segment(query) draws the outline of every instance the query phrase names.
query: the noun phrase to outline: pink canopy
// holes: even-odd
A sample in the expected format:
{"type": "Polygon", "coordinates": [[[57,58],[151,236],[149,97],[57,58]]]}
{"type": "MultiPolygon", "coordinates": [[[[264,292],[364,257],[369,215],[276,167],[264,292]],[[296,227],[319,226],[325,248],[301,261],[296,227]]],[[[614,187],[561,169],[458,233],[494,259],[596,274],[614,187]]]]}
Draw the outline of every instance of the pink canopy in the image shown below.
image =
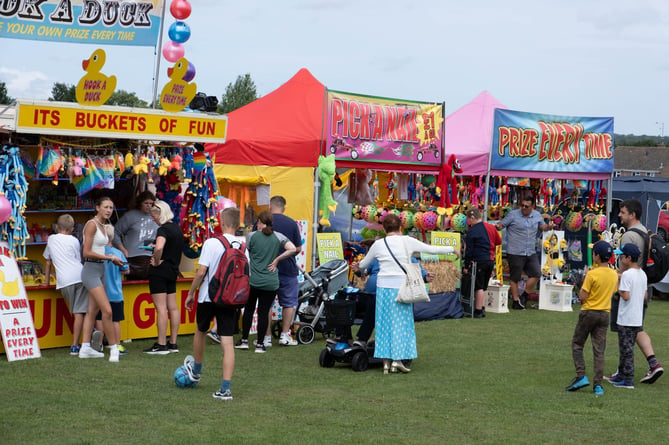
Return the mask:
{"type": "Polygon", "coordinates": [[[487,174],[491,147],[494,112],[495,108],[507,109],[487,91],[483,91],[474,99],[445,118],[445,160],[453,153],[462,165],[463,175],[478,175],[487,174]]]}

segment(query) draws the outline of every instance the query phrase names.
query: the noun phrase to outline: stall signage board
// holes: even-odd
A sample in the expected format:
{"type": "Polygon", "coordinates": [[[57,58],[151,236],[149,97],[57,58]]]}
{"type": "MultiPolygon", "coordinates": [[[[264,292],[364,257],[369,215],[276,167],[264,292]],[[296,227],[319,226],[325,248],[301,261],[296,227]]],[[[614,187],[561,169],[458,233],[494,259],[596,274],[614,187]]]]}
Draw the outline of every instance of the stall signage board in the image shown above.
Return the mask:
{"type": "Polygon", "coordinates": [[[339,259],[344,259],[341,234],[337,232],[331,233],[316,233],[319,259],[321,265],[329,261],[339,259]]]}
{"type": "Polygon", "coordinates": [[[365,96],[328,90],[327,101],[326,145],[329,154],[335,154],[336,159],[350,159],[355,161],[396,164],[440,165],[443,155],[443,104],[409,101],[365,96]]]}
{"type": "Polygon", "coordinates": [[[5,242],[0,242],[0,326],[4,347],[8,361],[22,360],[42,357],[35,332],[32,314],[21,274],[14,258],[9,251],[9,245],[5,242]]]}
{"type": "MultiPolygon", "coordinates": [[[[460,233],[456,232],[450,232],[432,231],[430,234],[430,244],[434,246],[438,246],[442,247],[447,246],[453,247],[456,252],[461,251],[461,244],[460,233]]],[[[433,261],[437,259],[440,261],[451,261],[458,265],[461,263],[454,253],[434,255],[421,253],[421,261],[433,261]]]]}
{"type": "Polygon", "coordinates": [[[179,142],[225,143],[227,131],[227,117],[223,115],[214,115],[195,113],[169,113],[159,110],[105,106],[95,107],[85,107],[74,103],[56,102],[18,101],[16,115],[16,131],[21,133],[49,134],[54,135],[170,141],[179,142]]]}
{"type": "Polygon", "coordinates": [[[553,173],[609,173],[613,171],[614,131],[612,117],[579,117],[538,114],[495,108],[491,154],[491,170],[538,171],[553,173]]]}
{"type": "Polygon", "coordinates": [[[60,0],[18,1],[0,2],[0,38],[8,38],[81,44],[140,46],[155,46],[161,26],[161,15],[164,8],[165,0],[141,1],[121,1],[81,0],[64,1],[60,0]]]}

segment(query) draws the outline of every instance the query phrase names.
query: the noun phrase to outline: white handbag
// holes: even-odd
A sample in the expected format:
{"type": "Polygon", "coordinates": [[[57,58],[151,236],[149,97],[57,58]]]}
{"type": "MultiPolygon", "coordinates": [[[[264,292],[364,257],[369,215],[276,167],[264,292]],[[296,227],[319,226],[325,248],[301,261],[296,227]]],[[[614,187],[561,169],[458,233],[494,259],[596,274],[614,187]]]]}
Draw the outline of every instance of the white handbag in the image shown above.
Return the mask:
{"type": "MultiPolygon", "coordinates": [[[[431,302],[423,280],[420,265],[412,262],[404,266],[402,266],[390,249],[385,238],[384,237],[384,242],[394,260],[406,275],[406,280],[402,283],[395,301],[400,303],[411,304],[421,302],[431,302]]],[[[406,253],[410,261],[410,256],[404,240],[403,241],[406,253]]]]}

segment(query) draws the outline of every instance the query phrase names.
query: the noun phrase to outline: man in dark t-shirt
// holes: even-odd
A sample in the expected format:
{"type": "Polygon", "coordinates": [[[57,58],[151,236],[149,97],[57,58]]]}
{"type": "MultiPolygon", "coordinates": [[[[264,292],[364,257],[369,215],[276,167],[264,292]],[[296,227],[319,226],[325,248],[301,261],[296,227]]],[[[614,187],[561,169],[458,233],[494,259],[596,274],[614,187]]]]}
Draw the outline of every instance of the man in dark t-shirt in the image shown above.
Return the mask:
{"type": "MultiPolygon", "coordinates": [[[[299,271],[294,255],[283,260],[278,263],[279,280],[280,284],[278,292],[279,303],[282,308],[282,330],[279,341],[279,345],[292,346],[297,345],[297,341],[292,338],[290,328],[298,301],[299,284],[297,278],[299,271]]],[[[273,221],[272,225],[274,230],[282,234],[296,246],[295,255],[299,254],[302,248],[302,241],[299,229],[297,223],[291,218],[285,215],[286,199],[282,196],[278,195],[270,198],[270,211],[273,215],[273,221]]],[[[282,248],[280,254],[284,252],[282,248]]]]}

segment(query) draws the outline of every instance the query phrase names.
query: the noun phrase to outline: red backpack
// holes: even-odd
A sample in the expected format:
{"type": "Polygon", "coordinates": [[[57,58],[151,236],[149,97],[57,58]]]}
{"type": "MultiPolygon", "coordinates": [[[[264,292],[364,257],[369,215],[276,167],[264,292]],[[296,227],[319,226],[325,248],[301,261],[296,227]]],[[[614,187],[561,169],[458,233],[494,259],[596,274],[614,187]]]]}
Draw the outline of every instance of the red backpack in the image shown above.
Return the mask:
{"type": "Polygon", "coordinates": [[[216,237],[223,245],[225,249],[215,273],[209,280],[208,293],[210,300],[214,303],[220,306],[242,306],[248,301],[250,290],[249,267],[248,259],[245,254],[246,248],[245,243],[241,242],[240,248],[234,248],[225,236],[216,237]]]}

